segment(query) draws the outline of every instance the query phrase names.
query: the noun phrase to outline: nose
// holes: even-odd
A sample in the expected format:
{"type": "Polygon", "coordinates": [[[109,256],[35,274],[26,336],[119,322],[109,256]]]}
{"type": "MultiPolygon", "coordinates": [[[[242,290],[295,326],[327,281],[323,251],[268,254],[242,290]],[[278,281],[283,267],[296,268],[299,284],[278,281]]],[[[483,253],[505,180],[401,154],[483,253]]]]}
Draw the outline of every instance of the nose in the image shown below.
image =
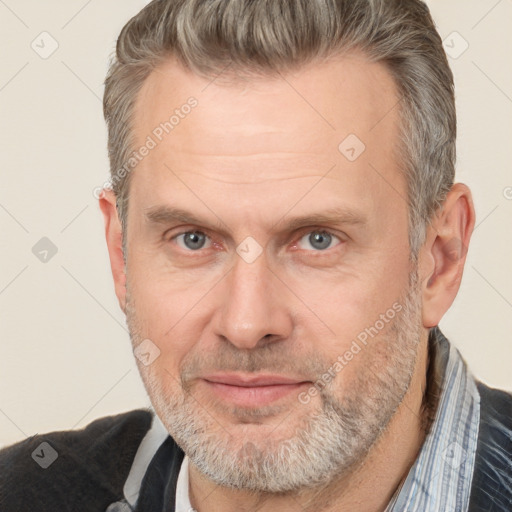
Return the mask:
{"type": "Polygon", "coordinates": [[[256,261],[249,263],[237,256],[233,267],[218,290],[219,296],[219,307],[216,318],[215,327],[216,335],[228,341],[239,349],[250,349],[290,337],[293,326],[292,317],[290,311],[290,297],[281,281],[276,277],[268,266],[263,252],[256,261]]]}

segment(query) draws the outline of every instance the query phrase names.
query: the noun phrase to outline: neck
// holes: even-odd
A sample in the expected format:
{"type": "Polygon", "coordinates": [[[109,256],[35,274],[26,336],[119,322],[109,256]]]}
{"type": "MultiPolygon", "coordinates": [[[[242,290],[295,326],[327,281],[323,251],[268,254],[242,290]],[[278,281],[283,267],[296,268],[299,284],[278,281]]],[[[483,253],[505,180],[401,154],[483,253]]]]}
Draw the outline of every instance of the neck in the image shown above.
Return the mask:
{"type": "Polygon", "coordinates": [[[262,494],[220,487],[206,478],[191,462],[189,466],[189,489],[191,504],[197,512],[238,512],[249,511],[268,512],[278,510],[282,512],[296,512],[298,509],[305,512],[337,512],[347,510],[354,512],[383,512],[397,489],[404,481],[420,450],[432,420],[432,403],[426,400],[427,392],[428,343],[426,337],[422,341],[417,364],[409,389],[387,428],[372,448],[364,460],[348,474],[344,474],[320,488],[303,490],[283,495],[262,494]]]}

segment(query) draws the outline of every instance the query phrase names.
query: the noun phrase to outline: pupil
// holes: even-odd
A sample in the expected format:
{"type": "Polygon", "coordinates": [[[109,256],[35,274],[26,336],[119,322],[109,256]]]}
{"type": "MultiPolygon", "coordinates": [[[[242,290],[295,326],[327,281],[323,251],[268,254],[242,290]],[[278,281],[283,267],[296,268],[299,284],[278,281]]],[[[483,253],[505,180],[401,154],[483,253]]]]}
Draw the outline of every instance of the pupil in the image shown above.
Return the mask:
{"type": "Polygon", "coordinates": [[[186,234],[184,241],[188,248],[193,249],[198,249],[202,247],[204,245],[205,241],[205,236],[202,234],[198,232],[191,232],[186,234]]]}
{"type": "Polygon", "coordinates": [[[329,247],[332,237],[328,233],[324,232],[315,232],[310,235],[310,241],[313,247],[320,249],[324,249],[329,247]]]}

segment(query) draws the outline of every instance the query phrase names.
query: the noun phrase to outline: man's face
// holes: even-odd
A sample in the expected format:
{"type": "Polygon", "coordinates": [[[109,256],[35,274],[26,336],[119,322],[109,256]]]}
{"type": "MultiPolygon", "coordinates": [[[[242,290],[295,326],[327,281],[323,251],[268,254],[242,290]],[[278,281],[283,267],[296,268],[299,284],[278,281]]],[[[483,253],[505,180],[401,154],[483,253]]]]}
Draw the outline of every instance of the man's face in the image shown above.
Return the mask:
{"type": "Polygon", "coordinates": [[[147,366],[139,362],[140,372],[157,413],[197,467],[221,484],[264,490],[285,490],[331,477],[361,459],[388,424],[408,388],[415,366],[421,323],[416,288],[408,282],[413,273],[409,259],[406,182],[398,171],[398,97],[391,77],[382,66],[355,56],[305,68],[274,80],[250,81],[239,87],[202,79],[169,62],[150,75],[138,97],[134,122],[135,148],[145,144],[149,135],[156,143],[133,172],[129,198],[127,242],[127,317],[134,346],[149,338],[160,350],[160,356],[147,366]],[[157,128],[191,97],[198,102],[167,135],[157,128]],[[197,220],[170,215],[178,210],[197,220]]]}

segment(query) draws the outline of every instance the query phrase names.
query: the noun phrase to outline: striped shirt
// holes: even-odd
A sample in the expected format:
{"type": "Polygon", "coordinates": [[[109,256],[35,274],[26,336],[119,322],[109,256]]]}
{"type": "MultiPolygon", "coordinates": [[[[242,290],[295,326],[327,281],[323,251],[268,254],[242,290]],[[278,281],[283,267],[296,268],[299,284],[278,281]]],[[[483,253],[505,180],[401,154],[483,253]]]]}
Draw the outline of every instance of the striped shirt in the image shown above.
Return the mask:
{"type": "Polygon", "coordinates": [[[400,488],[396,491],[385,512],[464,512],[468,510],[477,443],[480,414],[480,396],[474,379],[459,351],[444,336],[436,327],[431,331],[430,344],[430,356],[433,360],[432,377],[440,383],[439,400],[435,417],[416,460],[400,488]]]}

